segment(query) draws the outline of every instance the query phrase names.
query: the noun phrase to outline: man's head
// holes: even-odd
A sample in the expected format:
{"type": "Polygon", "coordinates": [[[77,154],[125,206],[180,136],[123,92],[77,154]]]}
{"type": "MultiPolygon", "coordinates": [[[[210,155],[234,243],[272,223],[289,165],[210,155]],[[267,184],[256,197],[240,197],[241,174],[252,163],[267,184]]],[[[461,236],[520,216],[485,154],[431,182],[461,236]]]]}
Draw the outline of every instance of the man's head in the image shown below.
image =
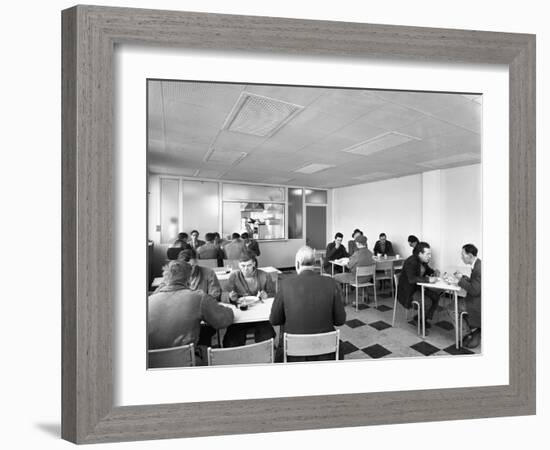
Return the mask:
{"type": "Polygon", "coordinates": [[[311,247],[307,246],[303,246],[297,251],[295,260],[295,264],[296,270],[298,274],[305,270],[312,269],[315,264],[315,252],[311,247]]]}
{"type": "Polygon", "coordinates": [[[363,235],[360,235],[355,238],[355,241],[358,248],[362,248],[366,247],[367,243],[367,237],[363,235]]]}
{"type": "Polygon", "coordinates": [[[163,267],[163,280],[166,285],[172,285],[176,284],[183,285],[187,286],[189,278],[191,271],[191,265],[184,261],[180,260],[173,260],[175,261],[170,261],[167,265],[163,267]]]}
{"type": "Polygon", "coordinates": [[[193,240],[197,240],[199,236],[199,234],[198,230],[195,230],[191,231],[191,239],[193,240]]]}
{"type": "Polygon", "coordinates": [[[419,243],[416,248],[418,257],[422,262],[427,263],[431,260],[432,255],[430,245],[426,242],[419,242],[419,243]]]}
{"type": "Polygon", "coordinates": [[[379,239],[381,243],[385,243],[386,241],[386,235],[385,233],[381,233],[379,236],[379,239]]]}
{"type": "Polygon", "coordinates": [[[219,233],[220,232],[214,232],[213,235],[214,233],[214,238],[216,241],[221,239],[221,237],[219,233]]]}
{"type": "Polygon", "coordinates": [[[339,232],[337,232],[334,237],[334,242],[337,243],[341,244],[343,239],[343,234],[339,232]]]}
{"type": "Polygon", "coordinates": [[[186,262],[194,266],[195,265],[197,264],[197,255],[195,249],[191,248],[187,248],[187,249],[181,251],[178,255],[178,261],[181,261],[186,262]]]}
{"type": "Polygon", "coordinates": [[[462,248],[461,254],[461,258],[464,263],[468,265],[473,263],[478,253],[478,249],[472,244],[465,244],[462,248]]]}
{"type": "Polygon", "coordinates": [[[247,232],[243,232],[245,233],[242,233],[240,237],[244,240],[248,240],[249,238],[249,234],[247,232]]]}
{"type": "Polygon", "coordinates": [[[213,242],[215,238],[215,234],[213,233],[207,233],[206,232],[205,237],[206,242],[212,243],[213,242]]]}
{"type": "Polygon", "coordinates": [[[185,242],[188,240],[188,234],[184,232],[179,232],[177,236],[177,240],[185,242]]]}
{"type": "Polygon", "coordinates": [[[409,235],[408,238],[408,242],[409,246],[413,248],[419,243],[419,239],[414,235],[409,235]]]}
{"type": "Polygon", "coordinates": [[[251,277],[254,272],[257,266],[257,261],[255,255],[249,252],[248,252],[242,256],[239,261],[239,268],[242,273],[245,277],[251,277]]]}
{"type": "Polygon", "coordinates": [[[363,232],[359,229],[355,229],[352,234],[352,239],[356,239],[357,236],[363,235],[363,232]]]}
{"type": "Polygon", "coordinates": [[[232,240],[240,239],[240,234],[236,232],[232,233],[232,237],[231,235],[232,240]]]}

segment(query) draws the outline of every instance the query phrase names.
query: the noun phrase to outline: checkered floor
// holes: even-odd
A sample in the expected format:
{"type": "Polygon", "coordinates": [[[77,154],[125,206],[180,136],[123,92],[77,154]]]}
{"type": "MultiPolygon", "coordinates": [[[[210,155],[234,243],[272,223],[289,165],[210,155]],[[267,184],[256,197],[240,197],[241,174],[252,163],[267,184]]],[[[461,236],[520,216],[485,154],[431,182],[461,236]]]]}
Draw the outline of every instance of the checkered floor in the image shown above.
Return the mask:
{"type": "Polygon", "coordinates": [[[455,333],[452,319],[446,309],[446,299],[441,299],[439,308],[431,322],[431,328],[426,330],[426,339],[417,334],[417,325],[411,321],[414,314],[410,313],[407,322],[406,311],[398,302],[397,306],[395,327],[392,327],[393,306],[394,300],[390,292],[377,294],[378,308],[374,306],[373,293],[370,289],[368,297],[369,304],[359,303],[359,311],[355,311],[355,306],[350,303],[355,302],[355,295],[352,291],[349,296],[350,305],[346,305],[347,321],[343,326],[339,327],[341,339],[340,343],[345,359],[393,358],[431,356],[467,355],[480,353],[481,346],[475,349],[455,348],[455,333]]]}
{"type": "Polygon", "coordinates": [[[371,294],[368,299],[373,303],[359,305],[359,311],[355,311],[355,306],[346,305],[347,321],[343,326],[339,327],[341,336],[341,346],[346,359],[413,357],[425,356],[454,355],[465,355],[479,353],[480,349],[455,348],[455,336],[454,327],[446,310],[442,307],[435,313],[431,328],[426,330],[426,338],[422,339],[417,333],[417,328],[414,322],[406,320],[406,310],[397,304],[395,328],[391,326],[393,313],[393,299],[390,294],[379,294],[378,299],[378,308],[375,307],[371,294]]]}

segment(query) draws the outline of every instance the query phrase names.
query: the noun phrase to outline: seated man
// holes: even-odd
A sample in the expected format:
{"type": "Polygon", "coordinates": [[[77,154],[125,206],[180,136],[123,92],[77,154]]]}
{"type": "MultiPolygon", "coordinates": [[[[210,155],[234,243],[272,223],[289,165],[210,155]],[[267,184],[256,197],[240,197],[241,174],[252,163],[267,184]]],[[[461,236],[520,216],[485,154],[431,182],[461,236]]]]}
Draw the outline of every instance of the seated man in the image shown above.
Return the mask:
{"type": "MultiPolygon", "coordinates": [[[[421,294],[421,288],[416,284],[419,282],[428,282],[428,276],[439,276],[439,271],[432,269],[428,264],[431,259],[431,249],[428,243],[424,242],[420,242],[417,246],[418,252],[408,257],[404,262],[402,271],[399,278],[397,294],[398,301],[406,308],[411,309],[413,299],[420,302],[421,294]]],[[[431,302],[431,306],[426,313],[426,320],[425,325],[427,329],[431,327],[428,321],[432,319],[435,312],[438,306],[440,293],[429,289],[425,289],[425,298],[431,302]]],[[[415,321],[419,319],[415,317],[415,321]]]]}
{"type": "MultiPolygon", "coordinates": [[[[270,275],[257,268],[257,261],[253,254],[249,253],[241,257],[239,264],[239,270],[234,271],[230,274],[227,287],[229,291],[230,302],[236,304],[239,298],[245,296],[258,296],[263,299],[275,296],[275,290],[274,284],[270,275]]],[[[223,347],[232,347],[245,345],[246,341],[246,336],[249,331],[254,331],[255,342],[261,342],[270,339],[275,336],[275,331],[268,321],[250,323],[234,324],[227,329],[223,342],[223,347]]]]}
{"type": "Polygon", "coordinates": [[[417,246],[419,242],[419,239],[414,235],[409,235],[408,238],[408,243],[409,245],[412,249],[412,253],[415,254],[417,246]]]}
{"type": "MultiPolygon", "coordinates": [[[[327,244],[326,252],[325,257],[325,263],[323,268],[325,272],[330,273],[332,269],[330,262],[331,261],[337,260],[348,256],[348,253],[342,243],[343,239],[343,233],[337,232],[334,237],[334,241],[327,244]]],[[[335,266],[334,271],[337,272],[343,272],[342,268],[339,266],[335,266]]]]}
{"type": "Polygon", "coordinates": [[[174,260],[178,258],[179,252],[187,248],[192,248],[187,242],[188,237],[187,233],[179,232],[177,238],[173,243],[167,250],[167,259],[174,260]]]}
{"type": "Polygon", "coordinates": [[[199,234],[198,230],[193,230],[191,233],[191,238],[188,243],[192,248],[196,250],[201,246],[205,244],[205,242],[199,239],[199,234]]]}
{"type": "MultiPolygon", "coordinates": [[[[338,284],[332,278],[322,276],[314,270],[315,258],[314,250],[309,247],[302,247],[296,254],[296,263],[297,276],[285,279],[276,295],[270,314],[270,321],[272,325],[281,325],[281,336],[283,331],[293,334],[314,334],[334,331],[334,327],[344,325],[346,318],[346,313],[342,301],[342,292],[338,284]]],[[[320,355],[299,357],[288,357],[287,361],[309,361],[332,360],[336,358],[334,353],[320,355]]],[[[283,361],[283,346],[279,344],[276,360],[283,361]]]]}
{"type": "Polygon", "coordinates": [[[164,284],[148,298],[148,349],[157,349],[180,346],[192,343],[197,345],[199,341],[200,325],[202,320],[216,329],[228,327],[233,321],[233,311],[219,304],[210,296],[201,291],[192,291],[189,287],[189,278],[192,269],[191,265],[183,261],[170,261],[168,265],[164,267],[163,278],[164,284]]]}
{"type": "Polygon", "coordinates": [[[387,240],[385,232],[379,235],[379,239],[376,243],[373,250],[374,254],[377,255],[395,256],[394,250],[391,242],[387,240]]]}
{"type": "Polygon", "coordinates": [[[221,299],[222,290],[218,279],[215,272],[210,268],[198,265],[199,261],[197,261],[197,252],[193,249],[189,248],[180,252],[180,253],[177,259],[188,263],[193,267],[189,279],[189,288],[192,290],[201,290],[212,297],[219,302],[221,299]]]}
{"type": "Polygon", "coordinates": [[[205,237],[206,241],[203,245],[199,246],[196,251],[199,259],[214,259],[218,260],[223,259],[224,254],[219,245],[215,244],[215,235],[212,233],[206,233],[205,237]]]}
{"type": "Polygon", "coordinates": [[[367,247],[367,239],[364,235],[359,235],[355,238],[357,250],[351,257],[347,265],[351,272],[346,272],[334,275],[334,278],[337,282],[346,284],[347,283],[355,282],[356,267],[361,266],[369,266],[375,264],[372,253],[367,247]]]}
{"type": "Polygon", "coordinates": [[[227,243],[224,248],[225,258],[229,260],[239,260],[243,257],[248,254],[244,241],[242,241],[239,233],[233,233],[231,242],[227,243]]]}
{"type": "Polygon", "coordinates": [[[254,239],[249,236],[249,233],[246,232],[241,234],[241,237],[243,241],[248,252],[252,252],[256,257],[260,256],[260,251],[258,242],[254,239]]]}
{"type": "Polygon", "coordinates": [[[467,244],[462,247],[461,257],[463,262],[472,268],[470,277],[464,275],[459,272],[453,273],[458,280],[458,285],[465,290],[467,294],[465,298],[460,301],[459,306],[462,311],[467,311],[468,315],[464,322],[466,332],[463,341],[463,345],[468,348],[475,348],[479,346],[481,339],[481,260],[477,257],[478,249],[472,244],[467,244]]]}
{"type": "Polygon", "coordinates": [[[362,231],[358,229],[355,229],[352,234],[352,240],[348,240],[348,253],[351,257],[356,250],[357,249],[355,240],[357,236],[363,235],[362,231]]]}

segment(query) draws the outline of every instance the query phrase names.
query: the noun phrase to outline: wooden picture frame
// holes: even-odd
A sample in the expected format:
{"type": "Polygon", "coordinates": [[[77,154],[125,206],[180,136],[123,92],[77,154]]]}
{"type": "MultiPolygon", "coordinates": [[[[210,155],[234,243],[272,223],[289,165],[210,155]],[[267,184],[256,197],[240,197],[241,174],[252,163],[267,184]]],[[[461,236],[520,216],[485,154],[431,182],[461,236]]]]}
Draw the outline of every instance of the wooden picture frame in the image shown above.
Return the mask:
{"type": "Polygon", "coordinates": [[[88,6],[76,6],[62,12],[62,205],[63,209],[62,228],[62,437],[76,443],[88,443],[264,432],[535,414],[535,35],[321,21],[88,6]],[[113,262],[111,253],[113,240],[113,51],[117,43],[141,44],[198,49],[236,50],[338,57],[407,59],[420,61],[504,64],[509,67],[510,105],[509,199],[510,299],[509,384],[496,386],[227,401],[113,407],[113,262]]]}

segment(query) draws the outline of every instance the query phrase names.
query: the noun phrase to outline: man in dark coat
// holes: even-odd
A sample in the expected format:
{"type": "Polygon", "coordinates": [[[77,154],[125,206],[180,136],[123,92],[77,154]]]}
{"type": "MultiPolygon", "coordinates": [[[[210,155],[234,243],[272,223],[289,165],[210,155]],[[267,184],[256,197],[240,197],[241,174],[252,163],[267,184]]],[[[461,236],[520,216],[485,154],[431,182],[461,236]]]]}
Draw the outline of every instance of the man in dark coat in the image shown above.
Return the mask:
{"type": "Polygon", "coordinates": [[[373,251],[375,255],[381,254],[382,255],[393,256],[395,255],[391,241],[388,241],[385,233],[381,233],[379,236],[379,239],[375,244],[373,251]]]}
{"type": "Polygon", "coordinates": [[[359,229],[355,229],[352,234],[352,240],[348,240],[348,253],[350,257],[352,256],[357,249],[356,242],[356,238],[359,236],[363,236],[363,232],[359,229]]]}
{"type": "Polygon", "coordinates": [[[463,345],[468,348],[475,348],[480,345],[481,337],[481,260],[477,257],[478,253],[478,249],[472,244],[467,244],[462,247],[461,257],[463,262],[472,268],[470,277],[464,275],[459,272],[455,272],[455,277],[458,278],[458,285],[466,291],[467,295],[461,303],[462,309],[467,311],[466,327],[469,328],[469,332],[463,339],[463,345]]]}
{"type": "MultiPolygon", "coordinates": [[[[330,261],[332,261],[349,256],[342,242],[343,240],[343,234],[339,232],[335,234],[334,242],[328,243],[326,250],[325,258],[324,271],[328,273],[332,271],[330,261]]],[[[342,268],[338,266],[335,267],[335,272],[343,272],[342,268]]]]}
{"type": "MultiPolygon", "coordinates": [[[[424,242],[420,242],[417,246],[417,253],[410,256],[405,260],[399,279],[397,294],[398,301],[407,309],[411,308],[413,299],[420,301],[421,294],[420,287],[416,284],[419,282],[428,282],[428,276],[439,276],[439,271],[432,269],[428,264],[431,259],[431,249],[428,243],[424,242]]],[[[425,288],[425,299],[431,300],[431,305],[426,314],[426,329],[431,327],[428,321],[432,319],[434,313],[438,306],[440,294],[436,291],[425,288]]]]}
{"type": "Polygon", "coordinates": [[[249,233],[246,232],[241,234],[241,238],[243,241],[247,250],[248,251],[254,253],[257,258],[261,254],[258,242],[254,239],[250,237],[249,233]]]}
{"type": "MultiPolygon", "coordinates": [[[[319,274],[314,270],[315,258],[314,250],[309,247],[302,247],[296,254],[296,268],[298,275],[284,280],[275,298],[270,315],[270,321],[272,325],[281,325],[285,332],[293,334],[314,334],[334,331],[334,327],[344,325],[346,318],[346,314],[342,300],[342,292],[338,283],[331,278],[319,274]]],[[[287,361],[315,361],[335,359],[335,353],[321,355],[298,357],[288,357],[287,361]]],[[[278,345],[277,358],[278,362],[282,360],[282,345],[278,345]]]]}

